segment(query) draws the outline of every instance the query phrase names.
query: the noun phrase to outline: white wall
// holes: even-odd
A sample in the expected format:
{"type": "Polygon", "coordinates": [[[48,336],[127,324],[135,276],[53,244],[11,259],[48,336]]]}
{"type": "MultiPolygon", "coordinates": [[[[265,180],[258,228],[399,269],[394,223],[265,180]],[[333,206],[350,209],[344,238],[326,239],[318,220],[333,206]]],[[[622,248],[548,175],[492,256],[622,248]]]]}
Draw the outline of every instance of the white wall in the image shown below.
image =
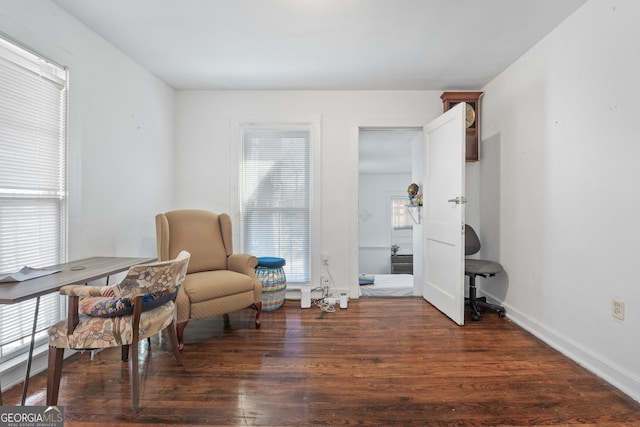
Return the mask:
{"type": "Polygon", "coordinates": [[[507,274],[482,284],[483,290],[505,302],[509,317],[640,401],[640,289],[636,267],[639,253],[637,223],[640,206],[638,195],[640,146],[637,118],[640,114],[640,30],[636,19],[640,16],[640,3],[635,0],[591,0],[486,87],[483,103],[482,156],[477,173],[481,181],[480,237],[485,243],[484,256],[500,259],[507,274]],[[624,300],[626,307],[624,322],[611,317],[611,304],[614,297],[624,300]]]}
{"type": "Polygon", "coordinates": [[[241,142],[237,134],[231,135],[230,122],[246,117],[280,121],[303,116],[322,116],[321,170],[315,178],[321,180],[321,198],[320,215],[322,234],[315,244],[321,245],[321,251],[329,254],[330,271],[337,288],[353,287],[350,297],[357,298],[358,251],[358,127],[388,126],[407,127],[422,126],[442,112],[441,91],[179,91],[177,95],[177,182],[176,205],[183,208],[193,207],[228,212],[237,216],[237,195],[230,191],[238,178],[229,172],[236,168],[231,163],[231,145],[241,142]]]}
{"type": "Polygon", "coordinates": [[[1,0],[0,5],[0,30],[14,39],[69,68],[70,91],[69,100],[68,180],[69,184],[69,260],[91,256],[156,256],[154,215],[170,207],[173,189],[174,95],[173,90],[48,0],[15,1],[1,0]]]}
{"type": "Polygon", "coordinates": [[[390,258],[391,254],[391,245],[396,244],[400,246],[399,254],[413,254],[413,229],[393,230],[392,223],[391,203],[392,197],[404,197],[409,204],[406,189],[411,183],[411,172],[404,174],[360,174],[358,195],[359,199],[359,272],[373,274],[391,274],[390,258]]]}
{"type": "MultiPolygon", "coordinates": [[[[174,91],[48,0],[13,1],[0,0],[0,31],[54,61],[69,68],[68,201],[68,256],[69,260],[93,256],[156,256],[154,215],[170,207],[173,189],[174,91]]],[[[23,379],[24,367],[3,373],[2,385],[5,389],[23,379]]],[[[44,357],[34,360],[32,374],[46,367],[46,344],[44,357]]]]}

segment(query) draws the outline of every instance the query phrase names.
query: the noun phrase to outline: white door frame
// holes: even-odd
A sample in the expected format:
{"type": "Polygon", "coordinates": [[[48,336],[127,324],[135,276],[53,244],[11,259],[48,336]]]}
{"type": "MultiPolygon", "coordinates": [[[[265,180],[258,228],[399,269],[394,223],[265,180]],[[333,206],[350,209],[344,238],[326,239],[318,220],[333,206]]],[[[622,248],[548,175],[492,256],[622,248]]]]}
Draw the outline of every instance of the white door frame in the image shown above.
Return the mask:
{"type": "MultiPolygon", "coordinates": [[[[359,134],[361,129],[368,128],[422,128],[432,119],[416,116],[418,117],[409,117],[374,119],[364,119],[351,125],[351,140],[349,156],[355,166],[351,170],[352,175],[349,181],[351,188],[351,194],[358,194],[359,184],[359,134]]],[[[358,281],[359,271],[359,247],[358,197],[352,197],[348,208],[350,225],[349,247],[349,294],[350,298],[355,299],[359,298],[359,285],[358,281]]],[[[422,295],[422,289],[416,289],[416,283],[422,284],[421,266],[414,262],[414,295],[422,295]]],[[[422,176],[422,170],[417,171],[416,168],[421,166],[421,161],[415,159],[412,168],[412,177],[422,176]],[[419,171],[420,175],[416,175],[419,171]]],[[[414,238],[414,261],[416,258],[416,241],[422,240],[414,238]]]]}

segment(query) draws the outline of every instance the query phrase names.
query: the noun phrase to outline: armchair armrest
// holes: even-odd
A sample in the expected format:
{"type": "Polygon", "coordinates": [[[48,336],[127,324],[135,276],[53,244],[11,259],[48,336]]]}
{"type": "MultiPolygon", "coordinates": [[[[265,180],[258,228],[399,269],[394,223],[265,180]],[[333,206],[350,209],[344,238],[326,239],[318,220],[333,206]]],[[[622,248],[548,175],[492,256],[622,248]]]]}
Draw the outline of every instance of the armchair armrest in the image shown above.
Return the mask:
{"type": "Polygon", "coordinates": [[[61,295],[85,297],[86,296],[98,297],[105,296],[114,296],[113,290],[111,286],[100,286],[78,285],[68,285],[60,288],[59,292],[61,295]]]}
{"type": "Polygon", "coordinates": [[[233,271],[251,276],[255,276],[255,268],[258,263],[257,257],[247,254],[233,254],[228,257],[228,269],[233,271]]]}
{"type": "Polygon", "coordinates": [[[68,303],[67,318],[68,330],[71,334],[75,329],[79,322],[79,303],[80,297],[92,297],[113,296],[114,292],[112,286],[98,286],[76,285],[68,285],[60,288],[60,294],[68,296],[68,303]]]}

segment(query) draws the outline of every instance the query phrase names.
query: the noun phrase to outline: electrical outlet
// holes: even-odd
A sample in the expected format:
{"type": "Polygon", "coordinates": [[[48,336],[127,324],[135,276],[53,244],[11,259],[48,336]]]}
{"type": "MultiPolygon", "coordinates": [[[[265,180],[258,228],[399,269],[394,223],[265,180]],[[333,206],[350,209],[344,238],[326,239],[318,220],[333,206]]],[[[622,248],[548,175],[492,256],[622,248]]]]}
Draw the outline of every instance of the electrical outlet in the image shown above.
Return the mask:
{"type": "Polygon", "coordinates": [[[612,316],[620,320],[624,320],[624,314],[625,308],[624,301],[617,299],[614,298],[612,301],[612,316]]]}
{"type": "Polygon", "coordinates": [[[329,277],[325,276],[322,276],[321,279],[321,287],[324,288],[328,288],[329,286],[329,277]]]}

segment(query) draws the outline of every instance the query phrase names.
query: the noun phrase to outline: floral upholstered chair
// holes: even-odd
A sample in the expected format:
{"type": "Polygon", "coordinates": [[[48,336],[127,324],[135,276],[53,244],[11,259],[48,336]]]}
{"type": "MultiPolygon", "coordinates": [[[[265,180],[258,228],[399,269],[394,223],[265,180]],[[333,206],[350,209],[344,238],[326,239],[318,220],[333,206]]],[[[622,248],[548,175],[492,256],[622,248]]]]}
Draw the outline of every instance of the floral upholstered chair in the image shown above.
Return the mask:
{"type": "Polygon", "coordinates": [[[164,330],[168,331],[174,354],[179,365],[183,363],[178,349],[175,322],[175,299],[187,272],[190,255],[188,251],[182,251],[173,260],[132,266],[126,276],[119,284],[108,286],[69,285],[61,288],[60,293],[69,297],[68,319],[57,323],[49,329],[49,353],[47,391],[47,405],[57,405],[63,358],[65,348],[80,350],[113,347],[122,347],[122,361],[129,360],[132,396],[132,407],[134,412],[138,411],[139,403],[138,342],[164,330]]]}

